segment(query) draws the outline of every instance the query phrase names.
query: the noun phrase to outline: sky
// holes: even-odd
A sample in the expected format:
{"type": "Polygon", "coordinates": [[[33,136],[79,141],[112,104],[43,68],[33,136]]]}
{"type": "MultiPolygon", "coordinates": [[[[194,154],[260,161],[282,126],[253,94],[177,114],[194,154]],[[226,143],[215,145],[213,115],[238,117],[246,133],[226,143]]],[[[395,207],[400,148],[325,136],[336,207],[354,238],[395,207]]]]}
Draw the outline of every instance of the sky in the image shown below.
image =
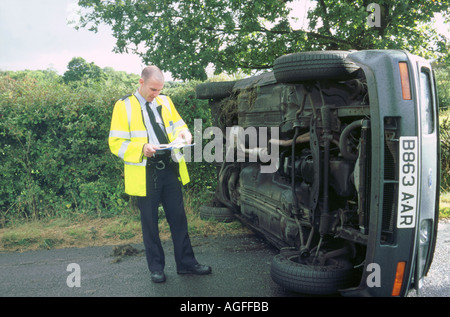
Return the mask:
{"type": "Polygon", "coordinates": [[[89,63],[93,62],[101,68],[111,67],[118,71],[125,71],[129,73],[140,74],[143,66],[139,57],[131,54],[117,54],[112,52],[115,44],[115,40],[109,28],[105,26],[100,28],[98,34],[86,29],[75,30],[73,26],[67,24],[68,19],[74,18],[77,0],[0,0],[0,39],[1,43],[0,56],[0,70],[39,70],[52,69],[63,75],[67,68],[68,63],[75,57],[82,57],[89,63]]]}
{"type": "MultiPolygon", "coordinates": [[[[82,57],[89,63],[93,62],[101,68],[111,67],[117,71],[125,71],[129,73],[140,74],[144,65],[138,56],[130,54],[117,54],[112,51],[115,45],[115,41],[109,26],[100,26],[98,34],[86,29],[75,30],[73,26],[68,25],[67,21],[76,17],[77,0],[0,0],[0,70],[38,70],[53,69],[62,76],[67,69],[67,65],[73,57],[82,57]]],[[[297,27],[306,21],[304,13],[309,6],[305,0],[299,0],[292,6],[296,9],[294,15],[298,16],[297,27]]]]}

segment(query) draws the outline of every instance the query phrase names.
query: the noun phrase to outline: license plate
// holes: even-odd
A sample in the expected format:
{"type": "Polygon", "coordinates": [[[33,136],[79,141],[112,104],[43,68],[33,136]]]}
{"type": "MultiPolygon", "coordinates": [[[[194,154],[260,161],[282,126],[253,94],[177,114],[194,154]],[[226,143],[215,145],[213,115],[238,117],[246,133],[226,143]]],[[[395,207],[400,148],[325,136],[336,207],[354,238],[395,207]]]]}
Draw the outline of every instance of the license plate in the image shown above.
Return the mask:
{"type": "Polygon", "coordinates": [[[399,152],[399,189],[397,221],[397,228],[415,228],[417,206],[418,171],[418,137],[400,137],[399,152]]]}

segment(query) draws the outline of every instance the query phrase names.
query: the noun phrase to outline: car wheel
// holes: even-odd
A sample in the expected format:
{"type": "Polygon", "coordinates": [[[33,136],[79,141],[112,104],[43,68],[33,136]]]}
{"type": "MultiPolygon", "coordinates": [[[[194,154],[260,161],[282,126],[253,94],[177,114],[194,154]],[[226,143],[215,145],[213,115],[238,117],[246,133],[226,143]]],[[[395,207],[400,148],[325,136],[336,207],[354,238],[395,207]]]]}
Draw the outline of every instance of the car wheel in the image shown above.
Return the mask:
{"type": "Polygon", "coordinates": [[[236,81],[225,81],[223,82],[213,82],[203,83],[196,86],[196,99],[208,99],[219,100],[227,97],[230,95],[236,81]]]}
{"type": "Polygon", "coordinates": [[[341,258],[334,258],[328,259],[325,265],[314,265],[305,263],[305,261],[299,261],[299,251],[282,252],[274,257],[271,266],[271,277],[276,283],[288,290],[301,293],[319,295],[329,295],[338,293],[338,289],[350,287],[353,275],[353,269],[351,264],[348,260],[341,258]]]}
{"type": "Polygon", "coordinates": [[[318,51],[316,52],[303,52],[290,54],[282,56],[275,60],[274,65],[274,74],[277,81],[281,83],[297,82],[301,81],[318,80],[322,80],[326,79],[331,80],[347,80],[355,77],[360,67],[345,58],[350,53],[347,51],[318,51]]]}
{"type": "Polygon", "coordinates": [[[214,219],[220,222],[230,222],[234,220],[235,220],[234,214],[233,213],[229,208],[225,207],[217,207],[205,205],[200,206],[200,218],[204,220],[214,219]]]}

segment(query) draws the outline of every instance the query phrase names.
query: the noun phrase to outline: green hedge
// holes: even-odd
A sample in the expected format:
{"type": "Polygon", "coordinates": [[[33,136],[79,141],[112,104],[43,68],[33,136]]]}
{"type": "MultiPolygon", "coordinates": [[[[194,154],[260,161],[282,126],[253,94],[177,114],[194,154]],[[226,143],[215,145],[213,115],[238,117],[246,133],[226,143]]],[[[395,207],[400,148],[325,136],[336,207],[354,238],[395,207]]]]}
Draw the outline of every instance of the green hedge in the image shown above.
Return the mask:
{"type": "Polygon", "coordinates": [[[1,78],[0,117],[0,169],[2,176],[0,190],[0,203],[3,218],[18,217],[29,217],[38,218],[73,213],[92,213],[117,212],[118,207],[125,205],[126,198],[120,194],[120,164],[108,152],[107,139],[112,104],[124,92],[110,87],[81,88],[75,89],[55,81],[39,81],[29,77],[17,80],[7,76],[1,78]]]}
{"type": "MultiPolygon", "coordinates": [[[[67,85],[57,78],[41,80],[28,76],[15,76],[7,73],[0,76],[0,193],[1,223],[13,218],[36,218],[85,214],[105,217],[122,213],[134,207],[131,199],[123,191],[123,164],[118,158],[111,154],[107,142],[113,105],[123,95],[134,92],[136,86],[108,85],[99,83],[87,85],[67,85]]],[[[205,101],[194,101],[194,85],[181,88],[170,88],[179,111],[189,124],[196,118],[206,117],[205,122],[210,112],[205,101]]],[[[214,175],[202,163],[196,164],[190,163],[192,181],[188,189],[197,190],[212,182],[205,175],[214,175]]]]}
{"type": "Polygon", "coordinates": [[[439,105],[441,109],[447,110],[450,106],[450,66],[447,67],[435,68],[435,74],[436,82],[438,93],[439,105]]]}

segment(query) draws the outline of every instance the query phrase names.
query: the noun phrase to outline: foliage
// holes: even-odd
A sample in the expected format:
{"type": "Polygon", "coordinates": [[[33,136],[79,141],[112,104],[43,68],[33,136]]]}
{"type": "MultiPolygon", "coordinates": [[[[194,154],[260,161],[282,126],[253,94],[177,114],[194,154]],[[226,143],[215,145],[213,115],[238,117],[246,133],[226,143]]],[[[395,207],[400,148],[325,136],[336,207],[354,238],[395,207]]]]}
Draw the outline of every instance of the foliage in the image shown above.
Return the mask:
{"type": "Polygon", "coordinates": [[[104,80],[104,74],[101,68],[93,63],[86,62],[83,58],[79,57],[74,57],[68,64],[68,70],[64,74],[63,79],[65,83],[74,82],[86,81],[97,82],[104,80]]]}
{"type": "Polygon", "coordinates": [[[263,1],[220,0],[167,0],[163,1],[147,0],[81,0],[77,3],[83,10],[76,28],[88,28],[95,32],[101,23],[111,26],[116,42],[115,52],[126,52],[131,51],[141,56],[145,63],[158,65],[164,70],[170,72],[174,78],[206,80],[206,66],[213,65],[216,74],[227,72],[233,73],[239,70],[249,73],[253,70],[270,69],[274,60],[281,55],[305,50],[390,48],[404,49],[427,58],[435,58],[448,62],[448,40],[433,29],[431,22],[436,12],[442,13],[448,19],[448,10],[450,5],[448,1],[410,0],[375,1],[383,7],[383,24],[379,27],[371,27],[366,20],[370,13],[366,10],[372,0],[320,0],[309,12],[309,27],[294,29],[289,7],[294,1],[267,0],[263,1]]]}
{"type": "Polygon", "coordinates": [[[0,77],[9,76],[13,80],[24,80],[25,78],[32,79],[38,82],[45,82],[49,83],[51,82],[58,83],[62,83],[62,77],[54,70],[50,68],[46,70],[40,70],[30,71],[28,70],[11,72],[5,71],[0,71],[0,77]]]}
{"type": "Polygon", "coordinates": [[[124,205],[127,199],[120,194],[120,164],[108,152],[107,141],[111,108],[118,95],[125,93],[110,87],[96,87],[92,88],[82,87],[75,89],[61,83],[53,82],[40,82],[27,76],[17,81],[6,75],[0,78],[1,91],[0,104],[0,169],[2,175],[0,193],[0,202],[3,218],[18,216],[37,218],[73,212],[88,212],[103,213],[124,205]]]}
{"type": "MultiPolygon", "coordinates": [[[[4,222],[14,218],[28,218],[37,219],[56,216],[67,217],[76,214],[105,217],[135,210],[134,200],[124,193],[123,176],[123,164],[120,159],[111,154],[107,143],[113,106],[120,97],[135,91],[139,76],[117,72],[112,69],[105,69],[102,81],[86,85],[85,78],[65,84],[60,76],[45,71],[9,72],[0,73],[0,172],[2,176],[0,180],[0,220],[4,222]]],[[[171,95],[180,113],[191,127],[195,118],[203,118],[206,127],[211,122],[210,113],[206,101],[195,99],[195,83],[183,84],[169,83],[165,92],[171,95]]],[[[213,186],[214,173],[203,163],[190,163],[191,184],[187,187],[188,191],[199,192],[206,187],[213,186]]]]}
{"type": "Polygon", "coordinates": [[[129,89],[134,86],[137,88],[140,76],[135,74],[129,74],[123,71],[115,71],[113,68],[109,67],[105,67],[104,69],[103,67],[103,72],[106,78],[105,80],[105,84],[108,85],[117,85],[122,86],[129,89]]]}
{"type": "Polygon", "coordinates": [[[450,192],[450,117],[447,112],[441,112],[440,127],[440,134],[441,142],[440,146],[441,152],[441,192],[450,192]]]}
{"type": "Polygon", "coordinates": [[[140,76],[135,74],[131,74],[121,71],[116,71],[110,67],[106,67],[102,69],[93,62],[89,63],[84,59],[80,57],[75,57],[68,63],[67,70],[62,77],[64,83],[69,84],[73,87],[81,86],[81,85],[85,86],[101,84],[110,85],[118,85],[122,87],[130,87],[137,84],[140,76]]]}
{"type": "Polygon", "coordinates": [[[443,67],[435,68],[435,74],[436,82],[438,93],[439,105],[441,109],[446,109],[450,108],[450,66],[444,68],[443,67]]]}
{"type": "Polygon", "coordinates": [[[318,25],[320,20],[324,22],[317,28],[318,34],[328,36],[329,40],[320,41],[318,49],[327,48],[352,49],[404,49],[414,54],[427,58],[433,58],[448,59],[448,41],[443,34],[438,34],[433,23],[435,13],[442,13],[448,16],[450,4],[446,1],[413,0],[399,1],[388,1],[384,0],[376,1],[364,0],[352,1],[338,0],[321,0],[313,11],[309,12],[310,26],[314,28],[318,25]],[[368,25],[367,20],[369,13],[367,9],[370,3],[380,4],[381,23],[380,27],[372,27],[368,25]]]}

